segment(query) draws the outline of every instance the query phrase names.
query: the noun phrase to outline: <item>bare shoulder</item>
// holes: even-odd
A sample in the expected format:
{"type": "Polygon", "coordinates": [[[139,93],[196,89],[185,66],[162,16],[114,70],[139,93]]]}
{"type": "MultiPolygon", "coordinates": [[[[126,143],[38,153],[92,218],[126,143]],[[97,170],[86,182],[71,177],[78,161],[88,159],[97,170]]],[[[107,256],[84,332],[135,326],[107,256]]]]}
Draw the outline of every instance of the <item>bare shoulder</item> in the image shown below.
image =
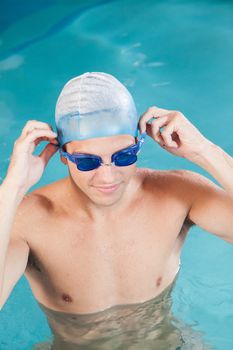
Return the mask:
{"type": "Polygon", "coordinates": [[[156,181],[159,185],[163,184],[170,185],[175,185],[178,189],[186,184],[186,190],[193,189],[193,185],[204,186],[213,186],[219,188],[218,186],[206,177],[200,174],[190,170],[182,169],[162,170],[158,170],[147,168],[141,169],[142,176],[144,176],[144,180],[148,182],[149,185],[155,184],[156,181]]]}
{"type": "Polygon", "coordinates": [[[60,192],[63,192],[64,188],[64,180],[66,179],[62,179],[58,180],[49,184],[47,184],[31,192],[30,194],[36,198],[37,198],[38,203],[47,209],[49,209],[57,196],[59,196],[60,192]]]}
{"type": "Polygon", "coordinates": [[[182,183],[182,181],[186,179],[187,180],[192,178],[193,174],[197,174],[193,172],[192,171],[180,169],[181,170],[160,170],[148,168],[140,168],[139,174],[140,174],[143,179],[143,181],[144,185],[150,189],[161,189],[161,186],[167,186],[170,188],[173,187],[179,188],[182,183]]]}
{"type": "Polygon", "coordinates": [[[57,181],[56,182],[43,186],[33,191],[26,194],[18,206],[14,217],[11,236],[14,238],[21,238],[28,242],[28,236],[33,234],[33,228],[37,225],[41,226],[45,219],[50,215],[53,210],[54,206],[53,195],[57,181]]]}
{"type": "Polygon", "coordinates": [[[163,195],[174,196],[178,198],[183,199],[186,203],[190,208],[193,202],[193,201],[198,193],[201,192],[211,193],[216,192],[223,191],[223,189],[206,177],[200,174],[193,171],[184,169],[172,170],[156,170],[147,168],[143,169],[144,177],[144,185],[151,191],[162,192],[163,195]]]}
{"type": "Polygon", "coordinates": [[[204,190],[209,191],[209,190],[213,192],[217,191],[224,191],[220,186],[216,184],[211,180],[207,177],[203,175],[193,171],[185,169],[182,169],[178,170],[172,170],[170,173],[171,177],[178,189],[180,188],[188,193],[188,195],[194,197],[195,195],[195,190],[200,190],[200,191],[204,190]]]}

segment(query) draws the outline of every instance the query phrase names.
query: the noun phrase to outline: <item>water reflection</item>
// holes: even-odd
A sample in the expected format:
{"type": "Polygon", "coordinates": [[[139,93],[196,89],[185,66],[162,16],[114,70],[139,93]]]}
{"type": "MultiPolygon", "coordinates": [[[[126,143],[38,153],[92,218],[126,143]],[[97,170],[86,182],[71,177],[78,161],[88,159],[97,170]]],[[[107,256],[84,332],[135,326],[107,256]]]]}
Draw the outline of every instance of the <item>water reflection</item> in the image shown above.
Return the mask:
{"type": "Polygon", "coordinates": [[[97,349],[109,350],[116,349],[146,349],[171,350],[188,349],[208,350],[212,348],[204,343],[201,335],[193,330],[189,326],[185,325],[179,320],[175,318],[171,310],[172,304],[172,298],[171,294],[177,279],[178,273],[175,279],[161,294],[154,298],[142,303],[123,305],[117,305],[100,312],[86,314],[66,313],[50,309],[38,302],[40,307],[46,314],[50,328],[54,335],[50,343],[41,343],[34,347],[33,350],[43,350],[47,349],[56,350],[97,349]]]}

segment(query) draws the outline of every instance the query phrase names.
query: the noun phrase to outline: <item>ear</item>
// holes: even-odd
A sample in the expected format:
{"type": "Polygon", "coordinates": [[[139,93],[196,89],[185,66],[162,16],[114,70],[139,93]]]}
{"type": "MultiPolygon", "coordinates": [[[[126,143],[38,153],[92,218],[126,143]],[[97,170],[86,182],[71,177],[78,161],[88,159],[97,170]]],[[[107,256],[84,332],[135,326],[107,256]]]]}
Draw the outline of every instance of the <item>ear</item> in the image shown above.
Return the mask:
{"type": "MultiPolygon", "coordinates": [[[[67,158],[63,157],[65,156],[60,155],[60,159],[63,164],[66,165],[67,165],[67,158]]],[[[62,147],[63,151],[66,151],[65,147],[66,146],[62,147]]]]}
{"type": "Polygon", "coordinates": [[[60,159],[63,164],[66,165],[67,165],[67,159],[64,157],[60,155],[60,159]]]}

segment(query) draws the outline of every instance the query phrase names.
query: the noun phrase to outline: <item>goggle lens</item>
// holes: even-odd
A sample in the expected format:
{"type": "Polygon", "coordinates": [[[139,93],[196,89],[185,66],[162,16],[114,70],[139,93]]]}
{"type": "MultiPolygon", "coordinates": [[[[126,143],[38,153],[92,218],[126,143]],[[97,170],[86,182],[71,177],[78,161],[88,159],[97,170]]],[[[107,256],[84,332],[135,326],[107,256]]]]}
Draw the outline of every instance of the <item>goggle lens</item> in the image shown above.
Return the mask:
{"type": "Polygon", "coordinates": [[[125,166],[130,165],[136,162],[137,160],[137,156],[131,152],[130,151],[118,155],[115,159],[115,164],[118,166],[125,166]]]}
{"type": "Polygon", "coordinates": [[[76,159],[76,164],[78,169],[84,171],[92,170],[98,167],[99,167],[100,163],[99,159],[97,158],[86,157],[81,159],[76,159]]]}

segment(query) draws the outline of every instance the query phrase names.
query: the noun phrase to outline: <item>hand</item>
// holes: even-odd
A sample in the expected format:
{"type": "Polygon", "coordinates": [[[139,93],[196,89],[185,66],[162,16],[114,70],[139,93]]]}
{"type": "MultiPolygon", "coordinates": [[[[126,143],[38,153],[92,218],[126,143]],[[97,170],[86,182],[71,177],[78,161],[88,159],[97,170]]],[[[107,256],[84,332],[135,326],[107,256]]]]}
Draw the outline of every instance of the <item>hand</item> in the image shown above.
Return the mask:
{"type": "Polygon", "coordinates": [[[29,120],[24,127],[20,136],[15,142],[13,151],[7,173],[7,175],[4,181],[8,182],[17,187],[21,191],[26,193],[30,187],[39,181],[50,158],[54,155],[58,148],[53,145],[58,145],[58,141],[54,138],[58,135],[53,132],[51,126],[46,123],[33,120],[29,120]],[[35,148],[41,141],[50,141],[38,156],[33,155],[35,148]]]}
{"type": "Polygon", "coordinates": [[[139,125],[141,133],[145,131],[153,139],[171,154],[186,158],[192,161],[199,155],[201,155],[204,150],[212,144],[212,142],[205,138],[199,131],[181,112],[177,111],[163,109],[153,106],[148,109],[140,118],[139,125]],[[151,123],[152,124],[146,123],[152,118],[154,118],[151,123]],[[160,128],[164,128],[161,132],[160,128]]]}

